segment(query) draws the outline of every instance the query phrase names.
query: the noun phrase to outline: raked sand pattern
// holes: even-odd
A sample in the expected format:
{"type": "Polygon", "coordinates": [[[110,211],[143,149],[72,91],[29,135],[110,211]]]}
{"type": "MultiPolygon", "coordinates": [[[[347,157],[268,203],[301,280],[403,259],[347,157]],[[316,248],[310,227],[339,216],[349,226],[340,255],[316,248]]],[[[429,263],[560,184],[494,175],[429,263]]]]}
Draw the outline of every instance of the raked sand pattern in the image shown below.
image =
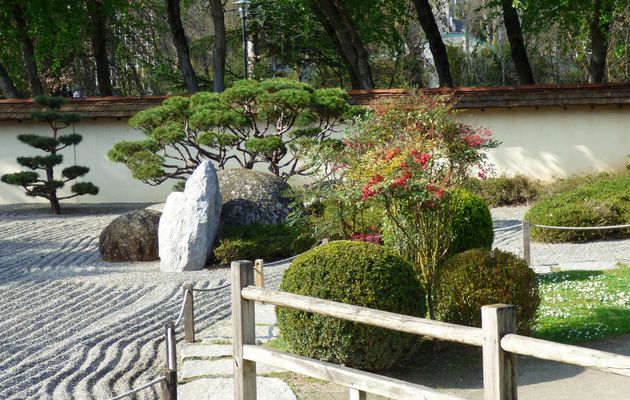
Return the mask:
{"type": "MultiPolygon", "coordinates": [[[[163,322],[177,317],[182,299],[181,286],[189,281],[197,287],[211,288],[229,283],[229,271],[225,268],[193,272],[167,274],[160,272],[158,262],[128,263],[116,264],[101,262],[98,251],[98,235],[107,224],[123,212],[145,207],[137,204],[127,205],[68,205],[63,216],[52,216],[44,205],[0,206],[0,382],[0,399],[108,399],[158,377],[164,364],[163,322]]],[[[200,293],[195,299],[197,329],[201,330],[230,316],[230,289],[226,288],[216,293],[200,293]]],[[[283,270],[279,267],[266,270],[266,282],[271,287],[277,286],[283,270]]],[[[151,389],[140,392],[137,399],[156,399],[158,391],[151,389]]],[[[177,329],[178,340],[183,340],[182,326],[177,329]]]]}
{"type": "MultiPolygon", "coordinates": [[[[146,206],[137,204],[66,206],[64,216],[52,216],[44,205],[0,206],[0,400],[33,399],[86,399],[105,400],[158,377],[164,364],[163,322],[176,318],[181,304],[183,283],[194,283],[196,287],[212,288],[228,283],[229,273],[227,268],[181,273],[161,273],[157,262],[129,263],[116,264],[101,262],[98,251],[98,236],[102,229],[121,213],[146,206]]],[[[614,266],[617,261],[630,261],[630,240],[579,244],[551,245],[534,244],[532,248],[534,265],[557,265],[573,268],[614,266]]],[[[214,293],[201,293],[195,296],[196,329],[199,333],[211,327],[225,325],[230,315],[230,288],[214,293]]],[[[516,229],[497,232],[494,246],[521,254],[521,232],[516,229]]],[[[499,228],[520,223],[525,207],[492,210],[495,226],[499,228]]],[[[276,288],[286,266],[265,269],[266,287],[276,288]]],[[[158,394],[154,388],[140,392],[136,399],[156,399],[158,394]]],[[[184,340],[180,325],[177,331],[178,341],[184,340]]]]}

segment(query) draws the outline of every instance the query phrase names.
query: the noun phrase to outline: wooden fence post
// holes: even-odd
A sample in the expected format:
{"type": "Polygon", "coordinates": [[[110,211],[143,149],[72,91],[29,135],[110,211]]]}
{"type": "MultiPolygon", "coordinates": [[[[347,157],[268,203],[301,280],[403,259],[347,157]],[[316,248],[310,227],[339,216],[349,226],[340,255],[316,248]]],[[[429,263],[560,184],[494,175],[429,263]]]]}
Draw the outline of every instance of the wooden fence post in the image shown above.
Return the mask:
{"type": "Polygon", "coordinates": [[[506,334],[516,332],[516,319],[514,306],[501,304],[482,306],[481,311],[482,315],[483,343],[483,366],[484,400],[517,400],[516,355],[502,350],[500,343],[502,337],[506,334]]]}
{"type": "Polygon", "coordinates": [[[349,388],[349,400],[367,400],[367,393],[363,391],[357,389],[351,388],[349,388]]]}
{"type": "Polygon", "coordinates": [[[184,294],[185,307],[184,308],[184,320],[185,342],[195,342],[195,330],[194,313],[194,309],[193,284],[187,284],[183,286],[184,294]]]}
{"type": "Polygon", "coordinates": [[[263,259],[259,259],[255,260],[254,268],[255,274],[255,283],[256,287],[263,288],[264,288],[264,263],[263,259]]]}
{"type": "Polygon", "coordinates": [[[241,289],[254,284],[254,271],[252,261],[233,261],[231,265],[232,309],[233,340],[234,400],[256,400],[256,363],[243,359],[243,345],[248,344],[255,344],[255,302],[243,299],[241,295],[241,289]]]}
{"type": "Polygon", "coordinates": [[[530,230],[530,222],[523,220],[522,223],[523,246],[523,257],[526,262],[528,266],[531,266],[531,246],[530,241],[531,243],[530,230]]]}
{"type": "Polygon", "coordinates": [[[175,332],[175,326],[173,321],[169,321],[165,323],[165,339],[166,355],[165,378],[161,386],[161,396],[163,400],[177,400],[177,366],[175,332]]]}

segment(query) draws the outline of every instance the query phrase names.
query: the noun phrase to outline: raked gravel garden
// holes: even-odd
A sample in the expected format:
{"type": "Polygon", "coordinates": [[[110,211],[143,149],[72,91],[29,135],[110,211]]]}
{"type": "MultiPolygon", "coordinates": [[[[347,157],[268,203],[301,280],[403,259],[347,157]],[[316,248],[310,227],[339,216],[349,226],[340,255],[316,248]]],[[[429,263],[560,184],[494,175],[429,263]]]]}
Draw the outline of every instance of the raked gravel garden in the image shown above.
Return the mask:
{"type": "MultiPolygon", "coordinates": [[[[179,310],[183,283],[194,283],[196,287],[212,288],[229,282],[228,268],[217,268],[194,272],[164,273],[159,270],[159,262],[109,263],[101,261],[98,250],[98,234],[117,216],[130,210],[145,208],[146,204],[68,205],[63,216],[52,216],[45,205],[20,205],[0,206],[0,291],[3,307],[0,319],[0,399],[106,399],[153,379],[160,373],[163,363],[163,322],[175,318],[179,310]]],[[[561,269],[606,269],[630,261],[630,239],[591,242],[583,244],[533,244],[532,263],[539,272],[561,269]]],[[[230,288],[195,297],[197,330],[201,331],[230,316],[230,288]]],[[[606,278],[600,273],[581,272],[592,275],[566,282],[542,281],[542,293],[552,285],[563,285],[567,292],[576,292],[587,301],[606,278]]],[[[495,229],[518,224],[528,207],[493,208],[492,212],[495,229]]],[[[519,254],[521,245],[520,229],[496,232],[494,246],[519,254]]],[[[540,311],[547,318],[563,318],[559,299],[544,299],[540,311]]],[[[630,294],[622,289],[600,300],[602,304],[630,307],[630,294]]],[[[266,270],[266,286],[277,288],[286,265],[266,270]]],[[[570,336],[563,341],[582,341],[601,336],[594,327],[592,331],[576,331],[574,340],[570,336]]],[[[149,389],[138,395],[138,399],[155,399],[158,391],[149,389]]],[[[183,338],[179,327],[178,338],[183,338]]],[[[616,332],[599,332],[608,335],[616,332]]]]}

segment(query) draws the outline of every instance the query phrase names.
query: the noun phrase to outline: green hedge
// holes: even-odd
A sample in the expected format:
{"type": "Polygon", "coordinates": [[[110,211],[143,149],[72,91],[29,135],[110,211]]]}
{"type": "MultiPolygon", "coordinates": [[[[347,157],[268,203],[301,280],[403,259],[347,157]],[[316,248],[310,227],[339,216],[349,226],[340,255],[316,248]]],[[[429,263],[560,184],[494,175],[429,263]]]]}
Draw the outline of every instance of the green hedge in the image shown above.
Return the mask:
{"type": "Polygon", "coordinates": [[[522,175],[517,175],[512,177],[504,176],[482,180],[474,178],[469,179],[465,184],[466,189],[482,198],[489,206],[494,207],[517,205],[530,203],[537,198],[541,190],[540,184],[522,175]]]}
{"type": "MultiPolygon", "coordinates": [[[[552,194],[534,204],[524,218],[534,224],[558,226],[576,226],[574,227],[617,225],[630,223],[630,175],[618,176],[600,175],[591,179],[584,184],[567,191],[552,194]]],[[[531,233],[533,240],[545,242],[578,242],[611,237],[630,237],[630,229],[620,230],[576,231],[568,231],[532,228],[531,233]]]]}
{"type": "Polygon", "coordinates": [[[517,313],[517,330],[522,333],[529,333],[535,321],[535,316],[540,300],[536,275],[527,265],[525,261],[510,253],[497,250],[473,249],[456,255],[449,259],[440,270],[434,288],[436,303],[436,315],[438,319],[448,322],[472,326],[481,326],[481,317],[480,310],[483,305],[502,303],[514,305],[517,313]]]}
{"type": "Polygon", "coordinates": [[[220,239],[214,250],[214,256],[219,263],[228,263],[235,260],[252,260],[260,258],[267,261],[271,261],[292,256],[303,252],[311,248],[315,242],[310,236],[290,226],[283,224],[275,225],[257,224],[243,226],[223,227],[219,234],[220,239]]]}
{"type": "MultiPolygon", "coordinates": [[[[313,249],[295,259],[283,277],[280,290],[288,292],[414,316],[424,316],[426,309],[425,293],[411,265],[380,246],[370,243],[350,241],[336,241],[313,249]]],[[[389,368],[407,354],[417,338],[407,334],[368,326],[324,316],[277,307],[278,323],[283,336],[292,352],[305,356],[361,369],[378,370],[389,368]]]]}

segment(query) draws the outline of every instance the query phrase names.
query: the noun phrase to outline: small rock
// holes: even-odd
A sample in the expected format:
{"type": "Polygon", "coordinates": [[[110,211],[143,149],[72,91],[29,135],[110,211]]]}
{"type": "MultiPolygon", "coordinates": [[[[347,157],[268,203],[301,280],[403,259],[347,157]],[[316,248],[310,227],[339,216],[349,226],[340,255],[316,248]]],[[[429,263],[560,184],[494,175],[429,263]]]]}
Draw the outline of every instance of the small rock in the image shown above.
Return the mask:
{"type": "Polygon", "coordinates": [[[169,195],[165,204],[159,227],[160,269],[164,271],[178,271],[199,270],[203,269],[211,252],[218,228],[222,201],[215,169],[209,161],[204,161],[196,169],[187,182],[184,192],[174,192],[169,195]]]}
{"type": "Polygon", "coordinates": [[[158,227],[161,213],[156,211],[148,210],[140,210],[123,214],[112,221],[101,233],[99,237],[99,251],[103,260],[111,262],[136,261],[151,261],[159,259],[158,250],[158,227]]]}

